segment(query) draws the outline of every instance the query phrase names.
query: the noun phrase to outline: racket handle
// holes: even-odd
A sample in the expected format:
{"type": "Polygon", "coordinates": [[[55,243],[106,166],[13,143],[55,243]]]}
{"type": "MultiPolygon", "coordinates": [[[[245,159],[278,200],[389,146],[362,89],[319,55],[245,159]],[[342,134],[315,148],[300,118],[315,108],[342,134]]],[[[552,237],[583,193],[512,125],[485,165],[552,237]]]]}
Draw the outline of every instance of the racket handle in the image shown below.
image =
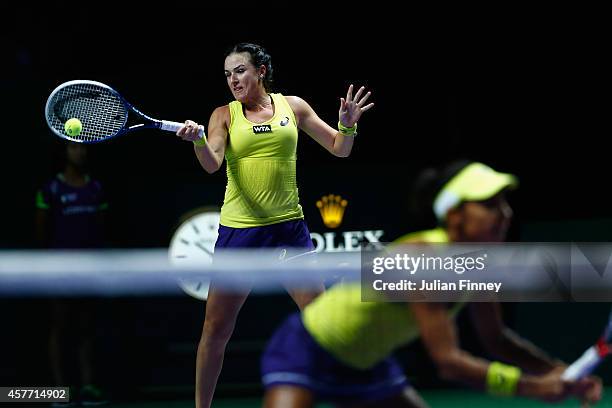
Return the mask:
{"type": "Polygon", "coordinates": [[[582,356],[579,358],[566,369],[562,375],[562,379],[570,381],[578,380],[591,373],[602,360],[595,346],[592,346],[584,352],[582,356]]]}
{"type": "MultiPolygon", "coordinates": [[[[185,125],[184,123],[169,121],[162,120],[161,122],[160,129],[167,131],[173,132],[177,132],[180,129],[185,125]]],[[[204,134],[204,126],[200,124],[198,134],[199,138],[202,138],[204,134]]]]}

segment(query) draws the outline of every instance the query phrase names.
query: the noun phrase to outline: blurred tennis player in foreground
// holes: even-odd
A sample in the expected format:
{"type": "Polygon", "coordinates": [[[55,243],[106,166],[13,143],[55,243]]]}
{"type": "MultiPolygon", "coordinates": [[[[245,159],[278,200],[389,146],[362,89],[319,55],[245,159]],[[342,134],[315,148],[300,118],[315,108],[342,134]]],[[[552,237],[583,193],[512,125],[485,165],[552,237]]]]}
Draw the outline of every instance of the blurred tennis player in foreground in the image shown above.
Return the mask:
{"type": "MultiPolygon", "coordinates": [[[[589,377],[577,382],[565,382],[560,377],[567,365],[551,357],[504,326],[498,303],[416,303],[361,302],[361,286],[357,283],[335,285],[316,299],[299,314],[291,315],[272,337],[262,359],[262,380],[266,389],[264,404],[266,408],[307,408],[322,400],[330,401],[342,407],[427,407],[426,403],[409,384],[398,363],[391,355],[395,349],[420,337],[443,379],[461,382],[497,395],[509,396],[518,395],[551,402],[561,400],[573,395],[586,402],[596,402],[601,398],[602,388],[599,378],[589,377]],[[470,354],[460,348],[454,317],[463,307],[467,307],[477,333],[488,353],[502,361],[489,361],[470,354]]],[[[440,223],[440,228],[402,236],[397,242],[500,242],[504,239],[513,213],[504,196],[505,191],[516,186],[515,176],[498,172],[480,163],[454,163],[441,172],[426,172],[420,195],[425,197],[433,191],[433,209],[440,223]]]]}
{"type": "MultiPolygon", "coordinates": [[[[349,87],[346,97],[340,100],[339,119],[337,130],[331,127],[318,117],[310,105],[300,98],[270,92],[272,77],[271,56],[259,45],[242,43],[235,46],[226,55],[224,64],[226,79],[235,101],[216,109],[210,118],[207,138],[198,138],[198,123],[188,121],[176,134],[184,140],[193,141],[195,153],[202,167],[209,173],[217,172],[226,158],[228,183],[221,213],[219,234],[214,251],[241,248],[297,248],[303,252],[313,251],[314,247],[299,203],[296,179],[296,155],[298,128],[304,131],[333,155],[346,158],[352,150],[359,117],[374,105],[365,103],[371,94],[362,87],[353,96],[353,85],[349,87]]],[[[250,290],[229,293],[218,287],[212,282],[207,301],[205,321],[197,355],[196,382],[196,408],[209,407],[221,368],[226,345],[234,329],[238,313],[250,290]]],[[[306,292],[295,288],[286,288],[301,310],[324,289],[322,284],[319,290],[306,292]]]]}

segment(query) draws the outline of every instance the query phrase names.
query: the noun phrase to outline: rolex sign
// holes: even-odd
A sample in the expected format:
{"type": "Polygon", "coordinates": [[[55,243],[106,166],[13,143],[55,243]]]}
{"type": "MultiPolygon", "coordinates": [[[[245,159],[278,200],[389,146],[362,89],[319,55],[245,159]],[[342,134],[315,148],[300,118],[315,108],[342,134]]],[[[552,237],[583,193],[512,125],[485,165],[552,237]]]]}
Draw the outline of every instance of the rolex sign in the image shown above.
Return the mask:
{"type": "Polygon", "coordinates": [[[348,207],[348,201],[339,195],[329,194],[320,198],[315,204],[318,209],[325,227],[336,231],[320,232],[311,232],[311,236],[317,252],[352,252],[359,251],[362,244],[371,245],[379,248],[384,231],[380,229],[347,231],[337,231],[337,229],[341,226],[345,212],[348,207]]]}

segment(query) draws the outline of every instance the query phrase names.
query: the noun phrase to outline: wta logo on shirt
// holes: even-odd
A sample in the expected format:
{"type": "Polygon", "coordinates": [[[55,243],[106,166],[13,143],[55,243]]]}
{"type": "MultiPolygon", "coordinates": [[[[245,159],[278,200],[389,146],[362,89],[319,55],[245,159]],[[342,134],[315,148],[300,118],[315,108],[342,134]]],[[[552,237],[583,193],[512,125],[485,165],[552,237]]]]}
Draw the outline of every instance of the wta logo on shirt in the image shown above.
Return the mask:
{"type": "Polygon", "coordinates": [[[255,134],[266,133],[271,133],[272,131],[271,125],[257,125],[252,127],[253,131],[255,134]]]}

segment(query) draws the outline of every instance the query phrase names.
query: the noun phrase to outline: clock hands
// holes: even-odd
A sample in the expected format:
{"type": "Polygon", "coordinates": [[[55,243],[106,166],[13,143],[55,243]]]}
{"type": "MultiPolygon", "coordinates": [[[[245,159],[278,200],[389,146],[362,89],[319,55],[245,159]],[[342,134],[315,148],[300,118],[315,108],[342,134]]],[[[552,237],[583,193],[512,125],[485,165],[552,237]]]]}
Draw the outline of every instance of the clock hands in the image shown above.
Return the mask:
{"type": "Polygon", "coordinates": [[[205,247],[202,243],[198,242],[196,242],[195,245],[196,246],[204,251],[209,255],[211,256],[213,255],[212,251],[211,251],[205,247]]]}

